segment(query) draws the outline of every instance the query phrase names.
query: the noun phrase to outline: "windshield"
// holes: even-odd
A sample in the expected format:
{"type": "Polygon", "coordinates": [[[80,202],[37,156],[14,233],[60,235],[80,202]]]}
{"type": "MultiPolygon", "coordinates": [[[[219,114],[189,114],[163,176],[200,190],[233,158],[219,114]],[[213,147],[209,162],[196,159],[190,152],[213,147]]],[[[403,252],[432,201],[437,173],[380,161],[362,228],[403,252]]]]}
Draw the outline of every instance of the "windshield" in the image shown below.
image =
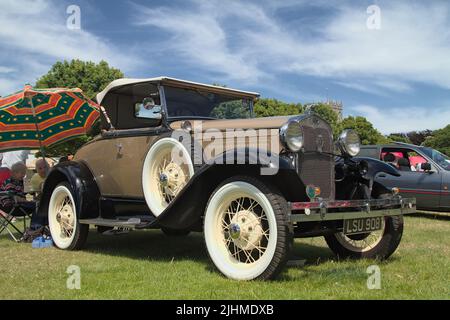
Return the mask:
{"type": "Polygon", "coordinates": [[[447,156],[443,154],[438,151],[431,148],[422,148],[423,152],[434,161],[447,171],[450,171],[450,158],[447,156]]]}
{"type": "Polygon", "coordinates": [[[168,113],[169,118],[182,117],[202,117],[218,119],[227,119],[250,118],[251,114],[252,101],[248,99],[240,99],[234,96],[229,96],[196,90],[170,87],[164,87],[165,95],[168,113]]]}

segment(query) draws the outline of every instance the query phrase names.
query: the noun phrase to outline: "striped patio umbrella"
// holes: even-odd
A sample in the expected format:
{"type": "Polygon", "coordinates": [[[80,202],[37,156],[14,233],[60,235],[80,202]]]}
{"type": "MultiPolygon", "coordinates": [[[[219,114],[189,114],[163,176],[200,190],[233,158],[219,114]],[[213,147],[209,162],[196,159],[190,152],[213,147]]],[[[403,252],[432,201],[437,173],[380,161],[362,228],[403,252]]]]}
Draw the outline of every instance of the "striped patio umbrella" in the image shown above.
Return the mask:
{"type": "Polygon", "coordinates": [[[24,90],[5,97],[0,98],[0,152],[48,147],[63,141],[85,134],[99,117],[100,106],[86,97],[79,88],[71,89],[60,88],[50,89],[35,89],[30,86],[25,86],[24,90]]]}

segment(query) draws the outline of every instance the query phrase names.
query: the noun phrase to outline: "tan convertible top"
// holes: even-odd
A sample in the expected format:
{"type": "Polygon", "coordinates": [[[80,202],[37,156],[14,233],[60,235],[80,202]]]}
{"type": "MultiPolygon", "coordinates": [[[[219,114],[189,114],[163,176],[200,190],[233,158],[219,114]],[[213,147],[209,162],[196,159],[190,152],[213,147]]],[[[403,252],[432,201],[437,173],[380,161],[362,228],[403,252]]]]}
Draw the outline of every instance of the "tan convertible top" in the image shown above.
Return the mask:
{"type": "Polygon", "coordinates": [[[175,87],[190,89],[204,90],[210,92],[220,94],[224,94],[230,96],[236,96],[236,98],[245,98],[254,100],[259,97],[258,93],[246,91],[223,87],[205,84],[182,80],[179,79],[161,76],[161,77],[142,79],[138,79],[124,78],[115,80],[110,83],[104,90],[97,94],[97,102],[101,104],[106,95],[113,89],[129,85],[137,84],[142,83],[161,83],[159,84],[175,87]]]}

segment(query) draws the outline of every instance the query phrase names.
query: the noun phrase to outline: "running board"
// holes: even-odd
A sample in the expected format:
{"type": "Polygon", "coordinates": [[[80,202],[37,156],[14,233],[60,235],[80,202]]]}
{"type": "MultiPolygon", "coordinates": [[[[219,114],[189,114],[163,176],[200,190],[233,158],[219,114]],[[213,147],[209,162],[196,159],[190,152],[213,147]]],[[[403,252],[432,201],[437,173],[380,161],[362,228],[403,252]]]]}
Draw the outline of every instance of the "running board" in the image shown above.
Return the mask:
{"type": "Polygon", "coordinates": [[[132,228],[137,227],[141,225],[146,225],[150,222],[146,221],[143,221],[142,222],[140,218],[129,218],[128,220],[110,219],[106,219],[99,218],[95,219],[80,219],[80,223],[83,224],[87,224],[100,226],[113,227],[119,227],[132,228]]]}

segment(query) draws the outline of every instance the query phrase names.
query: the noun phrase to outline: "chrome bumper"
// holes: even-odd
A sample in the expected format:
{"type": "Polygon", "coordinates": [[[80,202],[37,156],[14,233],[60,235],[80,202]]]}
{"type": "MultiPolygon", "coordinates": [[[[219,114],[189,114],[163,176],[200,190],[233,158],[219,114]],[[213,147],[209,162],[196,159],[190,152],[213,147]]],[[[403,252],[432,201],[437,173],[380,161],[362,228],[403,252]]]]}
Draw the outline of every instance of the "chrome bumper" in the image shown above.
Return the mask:
{"type": "Polygon", "coordinates": [[[367,218],[383,216],[393,216],[416,213],[416,198],[402,198],[398,196],[391,199],[354,200],[342,200],[306,202],[293,202],[289,203],[291,211],[290,217],[290,222],[294,223],[299,222],[328,221],[361,218],[367,218]]]}

